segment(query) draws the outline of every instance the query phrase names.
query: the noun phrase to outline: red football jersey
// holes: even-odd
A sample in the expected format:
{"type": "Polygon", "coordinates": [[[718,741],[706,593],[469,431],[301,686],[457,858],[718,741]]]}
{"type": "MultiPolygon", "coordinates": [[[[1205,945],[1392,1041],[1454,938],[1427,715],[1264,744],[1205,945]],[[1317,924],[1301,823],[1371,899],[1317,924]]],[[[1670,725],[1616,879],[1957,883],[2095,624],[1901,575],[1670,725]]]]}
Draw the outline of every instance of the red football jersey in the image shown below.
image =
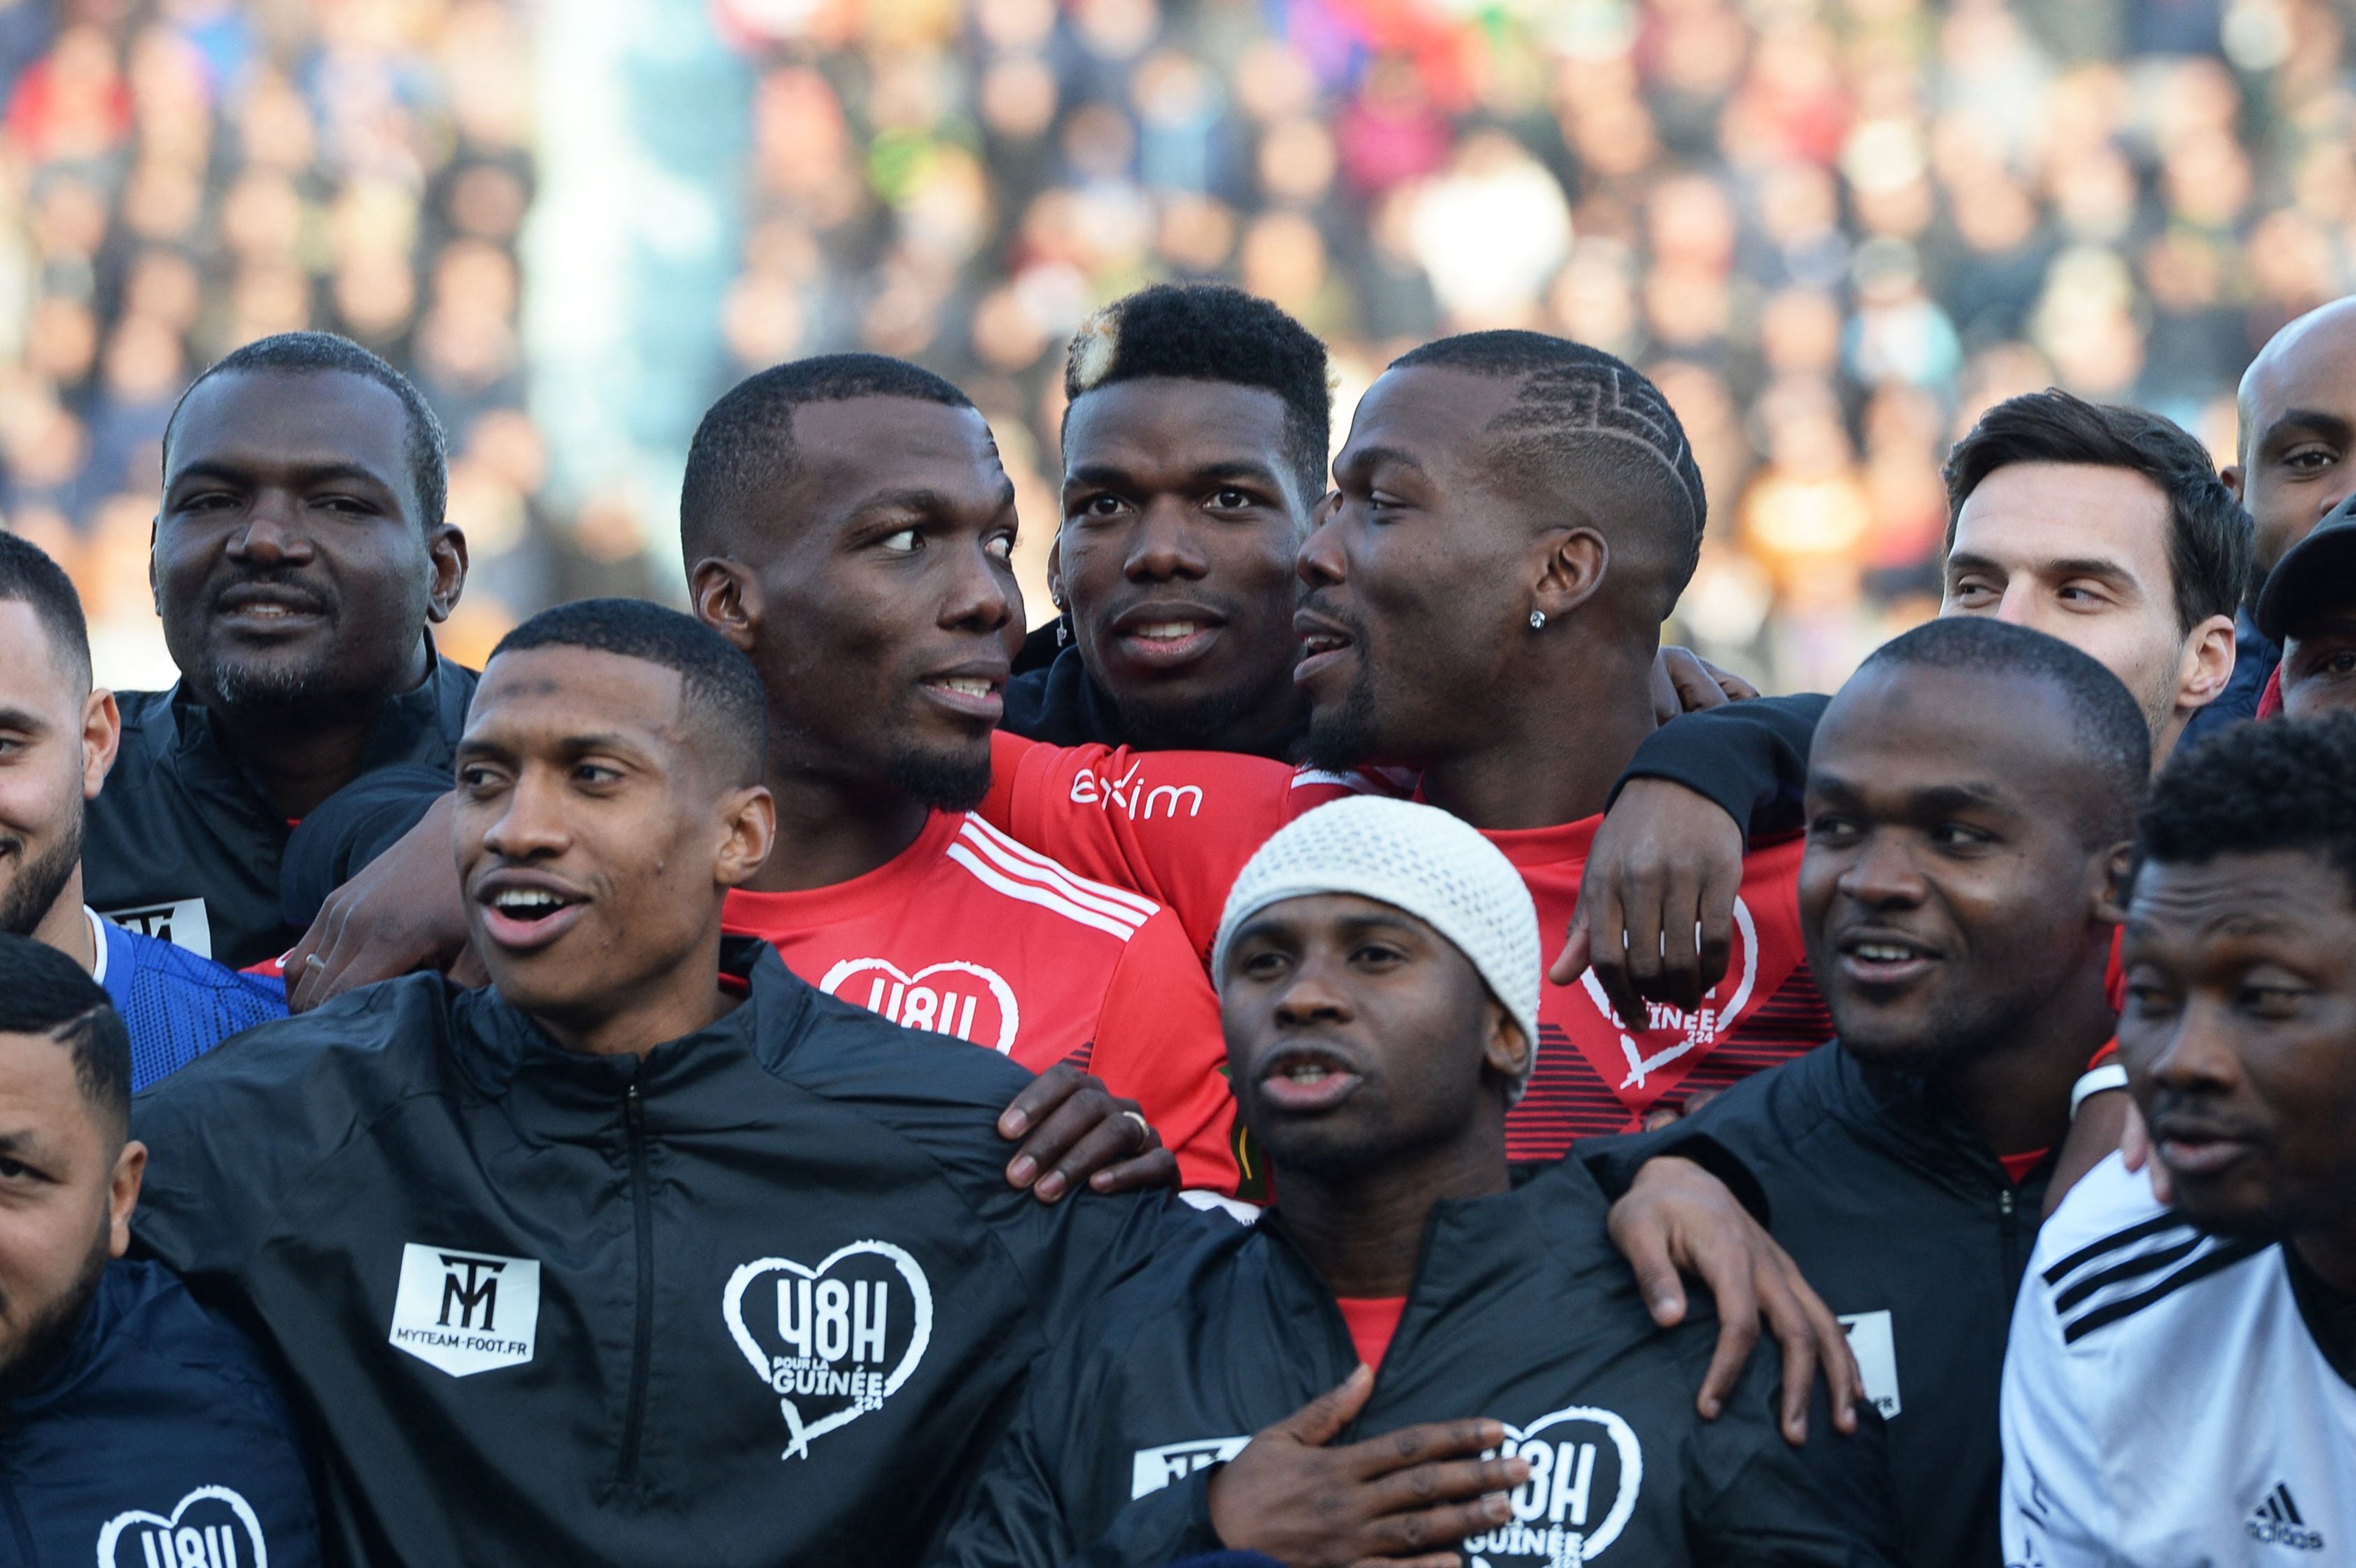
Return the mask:
{"type": "MultiPolygon", "coordinates": [[[[1803,844],[1796,837],[1753,850],[1738,896],[1729,975],[1692,1016],[1656,1004],[1640,1029],[1624,1029],[1590,972],[1570,987],[1542,987],[1537,1065],[1527,1092],[1507,1118],[1508,1156],[1517,1160],[1558,1157],[1578,1136],[1633,1130],[1649,1109],[1700,1088],[1718,1089],[1830,1040],[1834,1029],[1806,966],[1794,892],[1803,844]]],[[[982,813],[1017,837],[1094,877],[1136,889],[1167,903],[1206,956],[1233,880],[1257,847],[1294,815],[1371,784],[1360,775],[1333,775],[1237,754],[1044,747],[1001,733],[994,754],[997,778],[982,813]]],[[[1486,833],[1521,872],[1537,907],[1543,946],[1550,954],[1567,932],[1599,816],[1557,827],[1486,833]]]]}
{"type": "Polygon", "coordinates": [[[1234,1194],[1239,1184],[1218,1006],[1186,935],[1171,912],[1135,892],[1086,879],[966,814],[936,812],[916,843],[880,869],[834,887],[787,892],[730,891],[723,914],[726,930],[767,940],[793,971],[825,993],[867,1008],[905,1026],[950,1035],[1005,1054],[1035,1072],[1069,1059],[1101,1077],[1114,1094],[1133,1098],[1177,1157],[1185,1186],[1234,1194]]]}

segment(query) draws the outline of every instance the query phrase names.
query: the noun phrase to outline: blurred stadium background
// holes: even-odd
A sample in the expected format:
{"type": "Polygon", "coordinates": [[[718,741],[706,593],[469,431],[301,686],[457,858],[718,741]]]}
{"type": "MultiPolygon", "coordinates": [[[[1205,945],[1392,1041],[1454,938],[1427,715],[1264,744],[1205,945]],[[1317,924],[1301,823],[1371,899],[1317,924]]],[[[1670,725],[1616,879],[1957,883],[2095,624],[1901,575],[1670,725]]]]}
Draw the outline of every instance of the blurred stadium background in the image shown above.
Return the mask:
{"type": "Polygon", "coordinates": [[[1020,489],[1033,618],[1047,610],[1036,572],[1053,528],[1062,347],[1087,309],[1150,279],[1223,277],[1280,302],[1335,346],[1338,436],[1359,391],[1389,355],[1439,331],[1526,324],[1625,354],[1657,377],[1691,429],[1712,494],[1711,540],[1674,634],[1777,688],[1829,687],[1876,641],[1933,606],[1944,446],[1991,400],[2048,384],[2158,406],[2230,453],[2234,382],[2253,348],[2288,317],[2349,290],[2356,266],[2356,119],[2346,5],[2291,0],[0,0],[0,514],[67,560],[89,600],[102,677],[123,686],[170,680],[145,579],[162,422],[192,370],[249,337],[307,325],[348,333],[414,374],[451,430],[451,509],[472,540],[474,576],[444,645],[471,662],[519,615],[586,592],[675,592],[675,484],[699,411],[744,371],[792,356],[862,346],[916,358],[960,381],[991,417],[1020,489]]]}

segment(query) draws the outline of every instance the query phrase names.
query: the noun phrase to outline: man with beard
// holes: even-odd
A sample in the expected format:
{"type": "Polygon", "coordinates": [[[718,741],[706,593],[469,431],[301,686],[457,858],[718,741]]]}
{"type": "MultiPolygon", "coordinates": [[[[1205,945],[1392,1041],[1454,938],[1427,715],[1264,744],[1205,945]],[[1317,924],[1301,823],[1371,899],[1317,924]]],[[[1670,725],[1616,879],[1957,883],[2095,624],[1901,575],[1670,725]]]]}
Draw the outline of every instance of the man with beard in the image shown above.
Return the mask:
{"type": "Polygon", "coordinates": [[[36,546],[15,535],[0,534],[0,931],[41,941],[69,956],[102,985],[131,1032],[131,1079],[135,1091],[246,1027],[285,1015],[284,990],[274,982],[240,975],[198,955],[99,917],[84,902],[84,816],[115,759],[120,720],[114,695],[93,688],[87,633],[79,598],[63,571],[36,546]]]}
{"type": "MultiPolygon", "coordinates": [[[[1077,876],[968,814],[990,788],[991,747],[1023,614],[1012,568],[1014,501],[986,421],[956,388],[921,368],[877,355],[809,358],[759,373],[721,398],[701,421],[690,453],[680,502],[682,543],[696,613],[751,656],[768,697],[764,782],[778,803],[777,844],[763,866],[728,898],[728,929],[766,939],[803,979],[908,1026],[957,1036],[1041,1072],[1067,1060],[1090,1070],[1174,1151],[1187,1187],[1234,1193],[1240,1179],[1215,1000],[1181,926],[1151,900],[1077,876]]],[[[1041,1198],[1059,1197],[1069,1175],[1054,1169],[1038,1179],[1041,1198]]]]}
{"type": "Polygon", "coordinates": [[[138,1242],[265,1333],[312,1433],[332,1554],[349,1563],[627,1562],[640,1568],[786,1562],[898,1568],[918,1558],[1005,1418],[1037,1351],[1161,1247],[1227,1224],[1154,1194],[1040,1203],[1007,1184],[998,1117],[1029,1074],[999,1056],[819,994],[759,943],[723,938],[723,899],[770,859],[777,806],[765,786],[764,688],[746,657],[694,619],[639,601],[588,600],[542,613],[509,635],[487,664],[457,756],[452,848],[490,988],[461,991],[431,974],[389,982],[250,1034],[140,1096],[134,1126],[153,1150],[138,1242]]]}
{"type": "Polygon", "coordinates": [[[1279,1200],[1259,1224],[1148,1271],[1101,1302],[1036,1369],[1023,1410],[940,1559],[959,1568],[1055,1568],[1072,1562],[1153,1568],[1217,1546],[1258,1551],[1290,1568],[1409,1560],[1519,1568],[1593,1561],[1858,1568],[1889,1560],[1886,1480],[1876,1439],[1819,1435],[1796,1454],[1774,1432],[1774,1368],[1755,1363],[1720,1420],[1702,1423],[1685,1394],[1711,1350],[1707,1322],[1660,1331],[1606,1239],[1606,1197],[1573,1160],[1515,1185],[1506,1159],[1505,1111],[1530,1081],[1540,984],[1537,921],[1515,867],[1469,826],[1427,805],[1366,797],[1327,805],[1286,827],[1261,847],[1237,880],[1215,944],[1232,1076],[1246,1118],[1277,1168],[1279,1200]]]}
{"type": "Polygon", "coordinates": [[[167,644],[182,678],[170,691],[122,693],[123,741],[114,773],[91,810],[85,849],[91,902],[111,917],[241,968],[282,952],[294,940],[281,902],[280,865],[294,824],[368,770],[407,762],[446,768],[475,677],[436,657],[427,628],[457,603],[467,563],[464,537],[444,520],[445,465],[440,426],[414,387],[372,353],[329,335],[296,332],[248,344],[213,367],[186,392],[164,434],[163,499],[155,520],[151,576],[167,644]]]}
{"type": "Polygon", "coordinates": [[[2058,1567],[2344,1562],[2356,1537],[2356,717],[2243,726],[2195,747],[2163,773],[2143,814],[2123,945],[2129,991],[2118,1034],[2135,1096],[2174,1195],[2171,1208],[2114,1158],[2078,1184],[2038,1240],[2004,1367],[2005,1560],[2058,1567]]]}
{"type": "MultiPolygon", "coordinates": [[[[1813,747],[1799,899],[1812,966],[1839,1028],[1837,1041],[1731,1089],[1672,1128],[1595,1154],[1621,1173],[1680,1138],[1706,1138],[1740,1162],[1763,1190],[1772,1233],[1848,1328],[1869,1393],[1889,1424],[1891,1464],[1908,1556],[1920,1568],[1995,1568],[1999,1555],[1997,1392],[2007,1335],[2059,1144],[2070,1127],[2072,1085],[2113,1027],[2105,981],[2136,795],[2148,771],[2148,732],[2128,689],[2090,656],[2042,634],[1993,621],[1945,617],[1884,645],[1831,701],[1813,747]]],[[[1633,1186],[1694,1173],[1672,1159],[1643,1167],[1633,1186]]]]}
{"type": "Polygon", "coordinates": [[[0,933],[0,1512],[11,1522],[10,1563],[131,1568],[159,1562],[272,1563],[305,1568],[318,1560],[314,1506],[294,1430],[253,1348],[234,1327],[203,1308],[161,1264],[124,1260],[147,1155],[144,1145],[129,1139],[131,1045],[105,992],[62,953],[16,935],[0,933]]]}

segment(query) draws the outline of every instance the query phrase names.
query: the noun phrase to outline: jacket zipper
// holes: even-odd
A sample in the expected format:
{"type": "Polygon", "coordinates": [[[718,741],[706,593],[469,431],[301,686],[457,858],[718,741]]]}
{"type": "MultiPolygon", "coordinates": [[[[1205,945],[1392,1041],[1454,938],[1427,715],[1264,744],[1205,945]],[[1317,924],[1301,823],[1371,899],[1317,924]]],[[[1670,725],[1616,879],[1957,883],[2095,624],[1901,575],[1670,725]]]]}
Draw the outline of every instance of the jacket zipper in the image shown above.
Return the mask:
{"type": "Polygon", "coordinates": [[[630,1385],[616,1483],[626,1488],[636,1482],[643,1431],[650,1352],[653,1303],[652,1231],[642,1098],[635,1081],[626,1090],[624,1103],[636,1238],[636,1312],[630,1385]]]}
{"type": "Polygon", "coordinates": [[[38,1562],[28,1522],[23,1512],[13,1482],[5,1472],[0,1472],[0,1503],[5,1503],[5,1511],[19,1555],[18,1561],[28,1565],[38,1562]]]}
{"type": "Polygon", "coordinates": [[[2007,1279],[2016,1281],[2019,1271],[2015,1190],[2009,1186],[2000,1189],[1998,1204],[2003,1244],[2003,1260],[2007,1279]]]}

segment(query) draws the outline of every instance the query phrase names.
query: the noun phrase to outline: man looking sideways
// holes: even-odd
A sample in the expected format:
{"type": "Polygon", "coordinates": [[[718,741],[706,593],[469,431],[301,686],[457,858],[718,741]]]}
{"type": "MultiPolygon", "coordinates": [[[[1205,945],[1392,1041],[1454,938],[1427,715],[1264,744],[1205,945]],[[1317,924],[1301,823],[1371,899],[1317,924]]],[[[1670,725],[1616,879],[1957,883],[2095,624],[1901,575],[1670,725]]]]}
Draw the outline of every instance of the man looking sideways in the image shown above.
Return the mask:
{"type": "Polygon", "coordinates": [[[1005,727],[1039,741],[1242,752],[1286,759],[1297,747],[1307,712],[1292,681],[1293,556],[1325,486],[1331,398],[1325,346],[1278,306],[1223,284],[1161,285],[1125,297],[1090,317],[1072,344],[1065,379],[1063,519],[1049,554],[1049,588],[1064,617],[1054,633],[1060,649],[1047,667],[1016,675],[1007,687],[1005,727]]]}
{"type": "Polygon", "coordinates": [[[817,993],[755,943],[723,951],[722,901],[769,858],[776,805],[762,785],[764,693],[744,656],[692,619],[636,601],[562,605],[519,626],[490,658],[459,749],[453,837],[471,923],[493,987],[464,993],[428,975],[386,984],[250,1035],[142,1096],[134,1122],[154,1153],[139,1242],[267,1333],[316,1434],[327,1531],[341,1562],[621,1561],[655,1567],[723,1561],[905,1564],[916,1557],[992,1436],[1032,1357],[1170,1232],[1216,1223],[1156,1199],[1091,1197],[1047,1207],[1006,1184],[996,1118],[1025,1075],[993,1053],[910,1030],[817,993]]]}
{"type": "Polygon", "coordinates": [[[1711,1352],[1708,1324],[1658,1331],[1604,1236],[1604,1197],[1579,1162],[1566,1161],[1516,1188],[1506,1165],[1505,1110],[1529,1083],[1539,988],[1537,921],[1516,869],[1469,826],[1431,807],[1369,797],[1328,805],[1289,825],[1261,847],[1237,880],[1215,941],[1231,1072],[1245,1117],[1279,1171],[1278,1204],[1259,1224],[1156,1266],[1106,1297],[1036,1371],[1020,1414],[942,1557],[960,1568],[1051,1568],[1073,1561],[1145,1567],[1223,1546],[1260,1552],[1292,1568],[1380,1562],[1456,1563],[1456,1546],[1494,1568],[1591,1561],[1612,1549],[1643,1563],[1867,1563],[1886,1561],[1887,1515],[1875,1441],[1825,1434],[1796,1453],[1775,1432],[1773,1367],[1755,1362],[1720,1421],[1702,1423],[1684,1393],[1711,1352]]]}
{"type": "MultiPolygon", "coordinates": [[[[1069,1059],[1095,1072],[1169,1144],[1189,1188],[1235,1193],[1240,1181],[1215,999],[1183,928],[1153,901],[1077,876],[967,814],[991,785],[991,745],[1023,613],[1010,563],[1015,531],[1012,495],[984,419],[952,385],[911,365],[871,354],[807,359],[758,373],[721,399],[702,421],[689,457],[681,503],[682,542],[696,613],[749,655],[765,685],[769,741],[762,779],[778,804],[777,841],[763,866],[728,897],[728,929],[762,937],[810,984],[911,1026],[956,1036],[1042,1072],[1069,1059]]],[[[1039,1196],[1058,1197],[1068,1177],[1055,1169],[1040,1177],[1039,1196]]]]}
{"type": "Polygon", "coordinates": [[[10,1563],[138,1568],[186,1534],[205,1560],[305,1567],[318,1560],[315,1511],[295,1433],[253,1347],[234,1327],[204,1310],[161,1265],[124,1260],[147,1151],[129,1137],[131,1043],[105,993],[64,954],[16,934],[0,934],[0,1512],[7,1517],[10,1563]]]}
{"type": "Polygon", "coordinates": [[[2133,1092],[2173,1191],[2172,1209],[2114,1158],[2079,1183],[2040,1236],[2014,1322],[2004,1381],[2006,1561],[2058,1567],[2341,1561],[2356,1537],[2356,717],[2243,726],[2194,747],[2161,774],[2143,815],[2123,948],[2130,991],[2118,1034],[2133,1092]]]}
{"type": "Polygon", "coordinates": [[[85,853],[91,902],[107,915],[241,968],[284,952],[294,938],[283,912],[278,871],[292,824],[369,769],[402,762],[447,766],[475,677],[436,657],[427,628],[451,613],[466,578],[466,543],[444,517],[445,466],[440,426],[414,387],[372,353],[331,335],[297,332],[251,343],[213,366],[184,395],[164,435],[164,493],[155,528],[150,580],[180,682],[168,691],[120,693],[123,738],[114,773],[91,811],[85,853]]]}
{"type": "Polygon", "coordinates": [[[0,533],[0,932],[35,938],[66,955],[102,985],[131,1034],[131,1085],[135,1091],[246,1027],[285,1015],[283,989],[273,982],[236,974],[196,954],[102,919],[84,903],[83,848],[87,813],[115,760],[121,717],[112,693],[93,687],[86,625],[77,593],[63,571],[36,546],[16,535],[0,533]]]}
{"type": "Polygon", "coordinates": [[[1813,968],[1838,1026],[1837,1041],[1733,1088],[1674,1127],[1608,1152],[1622,1168],[1684,1136],[1707,1137],[1743,1164],[1763,1189],[1774,1235],[1850,1329],[1869,1394],[1889,1421],[1891,1466],[1908,1557],[1921,1568],[1993,1568],[2000,1558],[1996,1522],[1999,1468],[1997,1393],[2007,1329],[2077,1077],[2113,1024],[2104,982],[2136,792],[2147,772],[2147,736],[2135,700],[2113,674],[2058,639],[1997,622],[1955,617],[1933,622],[1883,645],[1832,700],[1815,739],[1806,800],[1807,848],[1797,891],[1813,968]]]}

